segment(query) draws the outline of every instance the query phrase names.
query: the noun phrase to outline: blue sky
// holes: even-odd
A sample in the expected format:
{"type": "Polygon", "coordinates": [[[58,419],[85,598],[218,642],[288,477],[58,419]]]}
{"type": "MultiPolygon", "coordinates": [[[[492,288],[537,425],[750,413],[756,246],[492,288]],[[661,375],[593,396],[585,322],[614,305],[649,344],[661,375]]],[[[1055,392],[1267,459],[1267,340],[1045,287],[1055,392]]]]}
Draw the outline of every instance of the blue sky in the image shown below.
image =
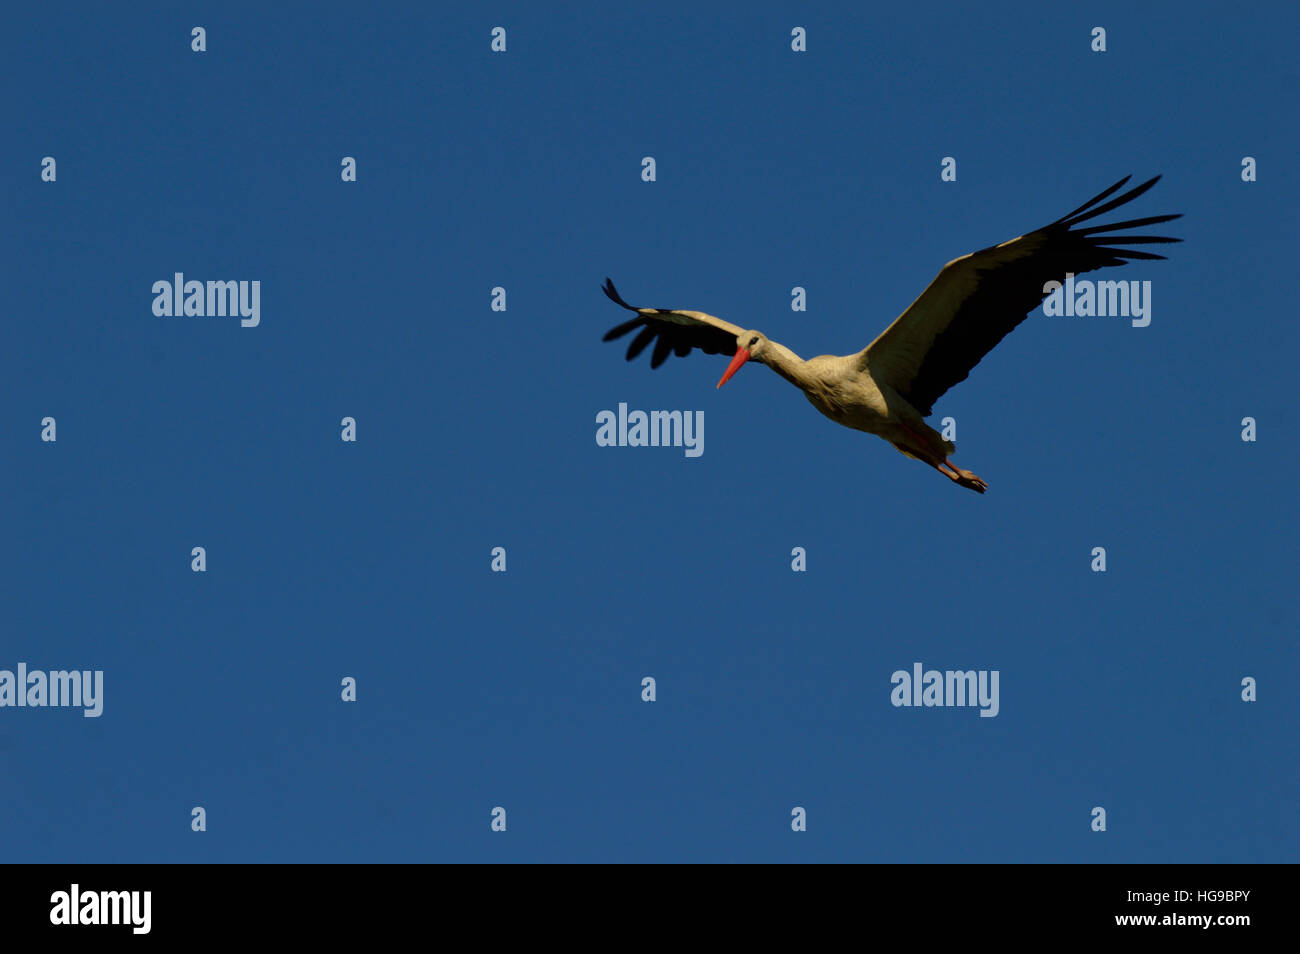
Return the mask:
{"type": "Polygon", "coordinates": [[[352,5],[176,4],[10,9],[0,36],[0,71],[11,94],[4,164],[8,334],[0,362],[5,540],[0,577],[0,668],[104,670],[104,712],[0,707],[0,843],[7,861],[906,861],[1223,862],[1296,860],[1297,710],[1293,261],[1296,211],[1294,9],[1089,6],[660,5],[634,10],[591,4],[405,5],[377,12],[352,5]],[[696,354],[653,371],[599,336],[623,316],[598,290],[607,274],[633,303],[704,310],[766,333],[804,356],[858,351],[902,311],[948,260],[1048,223],[1125,174],[1165,177],[1131,212],[1182,212],[1169,262],[1137,263],[1100,276],[1152,281],[1152,323],[1032,316],[935,407],[957,421],[958,462],[990,482],[983,498],[875,439],[831,424],[780,378],[755,364],[715,390],[726,358],[696,354]],[[261,281],[261,323],[153,316],[151,285],[180,271],[188,278],[261,281]],[[619,406],[705,412],[705,450],[597,447],[594,415],[619,406]],[[890,675],[913,666],[1000,672],[1000,710],[892,707],[890,675]],[[1107,548],[1107,573],[1089,571],[1092,547],[1107,548]],[[190,51],[191,27],[207,28],[207,52],[190,51]],[[340,181],[341,157],[357,158],[357,182],[340,181]],[[957,182],[939,181],[943,156],[957,158],[957,182]],[[807,53],[790,51],[792,27],[807,28],[807,53]],[[1107,28],[1107,53],[1090,51],[1092,27],[1107,28]],[[507,28],[506,53],[488,49],[493,26],[507,28]],[[793,286],[807,288],[808,311],[790,311],[793,286]],[[1258,182],[1241,181],[1242,157],[1257,158],[1258,182]],[[193,546],[206,547],[207,572],[190,572],[193,546]],[[641,181],[641,157],[656,157],[657,182],[641,181]],[[42,157],[57,159],[57,182],[40,181],[42,157]],[[340,441],[342,417],[357,419],[357,442],[340,441]],[[342,677],[357,679],[357,702],[340,701],[342,677]],[[507,548],[507,572],[489,570],[494,546],[507,548]],[[57,443],[40,441],[43,417],[57,419],[57,443]],[[507,809],[508,831],[489,830],[493,807],[507,809]],[[641,702],[642,677],[657,679],[657,702],[641,702]],[[807,809],[807,832],[791,832],[792,807],[807,809]],[[192,807],[205,807],[208,831],[190,831],[192,807]],[[1240,700],[1245,676],[1258,679],[1258,702],[1240,700]],[[1107,809],[1107,832],[1090,830],[1093,806],[1107,809]],[[492,287],[507,289],[507,311],[489,309],[492,287]],[[1258,441],[1240,440],[1244,416],[1258,420],[1258,441]],[[791,572],[794,546],[807,549],[807,572],[791,572]]]}

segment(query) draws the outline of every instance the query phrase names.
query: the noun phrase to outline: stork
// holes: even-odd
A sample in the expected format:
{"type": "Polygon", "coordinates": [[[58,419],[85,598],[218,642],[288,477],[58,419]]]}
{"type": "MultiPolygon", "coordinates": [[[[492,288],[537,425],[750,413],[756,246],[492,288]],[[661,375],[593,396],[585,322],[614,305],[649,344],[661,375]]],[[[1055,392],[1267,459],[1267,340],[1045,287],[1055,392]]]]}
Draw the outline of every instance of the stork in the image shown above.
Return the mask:
{"type": "Polygon", "coordinates": [[[1179,238],[1111,233],[1175,220],[1180,214],[1159,215],[1085,228],[1074,227],[1118,207],[1147,192],[1161,177],[1157,176],[1106,202],[1130,180],[1127,176],[1063,217],[1020,237],[963,256],[947,263],[920,296],[882,333],[863,350],[849,355],[822,355],[807,360],[763,334],[699,311],[634,307],[626,303],[608,277],[603,289],[608,298],[637,316],[609,330],[602,340],[613,340],[639,329],[626,351],[631,362],[654,342],[650,365],[657,369],[672,353],[682,358],[695,349],[708,354],[735,353],[716,387],[721,387],[750,359],[766,365],[800,389],[815,408],[837,423],[884,438],[904,454],[929,464],[957,484],[983,494],[987,482],[950,462],[956,446],[924,422],[939,397],[967,377],[973,367],[1045,299],[1048,283],[1062,281],[1068,272],[1078,274],[1135,260],[1160,260],[1166,256],[1119,246],[1179,242],[1179,238]]]}

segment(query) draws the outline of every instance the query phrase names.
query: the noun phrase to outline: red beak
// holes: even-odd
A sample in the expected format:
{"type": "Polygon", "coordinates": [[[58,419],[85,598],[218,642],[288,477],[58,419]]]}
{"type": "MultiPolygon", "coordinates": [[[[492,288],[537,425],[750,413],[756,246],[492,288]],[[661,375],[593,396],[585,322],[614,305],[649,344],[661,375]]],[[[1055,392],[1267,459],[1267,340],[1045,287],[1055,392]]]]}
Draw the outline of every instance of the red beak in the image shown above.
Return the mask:
{"type": "Polygon", "coordinates": [[[730,364],[721,378],[717,385],[718,388],[725,384],[750,357],[750,352],[741,346],[736,352],[730,364]]]}

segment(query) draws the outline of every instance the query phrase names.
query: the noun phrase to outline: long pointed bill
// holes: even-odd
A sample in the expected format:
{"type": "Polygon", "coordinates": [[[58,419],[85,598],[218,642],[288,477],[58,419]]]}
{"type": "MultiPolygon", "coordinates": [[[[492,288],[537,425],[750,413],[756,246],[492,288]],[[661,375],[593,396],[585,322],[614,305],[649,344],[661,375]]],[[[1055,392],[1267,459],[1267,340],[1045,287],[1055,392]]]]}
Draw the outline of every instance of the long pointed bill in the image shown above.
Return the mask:
{"type": "Polygon", "coordinates": [[[750,357],[750,352],[743,347],[738,349],[728,367],[718,383],[716,388],[721,388],[750,357]]]}

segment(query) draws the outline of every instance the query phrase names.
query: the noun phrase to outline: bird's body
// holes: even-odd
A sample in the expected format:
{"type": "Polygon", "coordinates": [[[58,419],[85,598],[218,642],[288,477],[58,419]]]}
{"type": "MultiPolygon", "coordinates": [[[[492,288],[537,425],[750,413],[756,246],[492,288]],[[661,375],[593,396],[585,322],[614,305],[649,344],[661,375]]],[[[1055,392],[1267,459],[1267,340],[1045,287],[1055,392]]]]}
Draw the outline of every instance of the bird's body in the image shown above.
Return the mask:
{"type": "Polygon", "coordinates": [[[1160,259],[1165,256],[1113,246],[1181,241],[1161,236],[1119,236],[1106,233],[1176,219],[1178,215],[1156,216],[1082,229],[1072,227],[1138,197],[1158,181],[1159,176],[1104,204],[1097,205],[1128,182],[1127,177],[1067,215],[1034,232],[949,262],[915,302],[869,346],[848,356],[823,355],[806,360],[763,335],[702,312],[628,306],[607,278],[604,291],[612,300],[639,316],[612,329],[604,336],[607,341],[639,329],[627,352],[630,361],[655,341],[650,366],[659,367],[671,352],[684,357],[694,348],[710,353],[735,352],[718,388],[749,359],[765,364],[796,386],[821,413],[841,425],[883,437],[903,453],[930,464],[958,484],[983,493],[988,486],[975,475],[952,465],[948,458],[956,447],[924,422],[939,397],[958,382],[1047,296],[1050,282],[1095,269],[1123,264],[1130,259],[1160,259]]]}
{"type": "Polygon", "coordinates": [[[804,361],[787,348],[779,346],[782,353],[775,361],[769,357],[767,364],[800,389],[809,402],[826,417],[843,426],[875,435],[897,443],[914,439],[917,433],[927,437],[927,445],[936,453],[952,453],[953,446],[926,424],[918,413],[886,384],[878,381],[868,372],[860,369],[858,355],[820,355],[804,361]]]}

